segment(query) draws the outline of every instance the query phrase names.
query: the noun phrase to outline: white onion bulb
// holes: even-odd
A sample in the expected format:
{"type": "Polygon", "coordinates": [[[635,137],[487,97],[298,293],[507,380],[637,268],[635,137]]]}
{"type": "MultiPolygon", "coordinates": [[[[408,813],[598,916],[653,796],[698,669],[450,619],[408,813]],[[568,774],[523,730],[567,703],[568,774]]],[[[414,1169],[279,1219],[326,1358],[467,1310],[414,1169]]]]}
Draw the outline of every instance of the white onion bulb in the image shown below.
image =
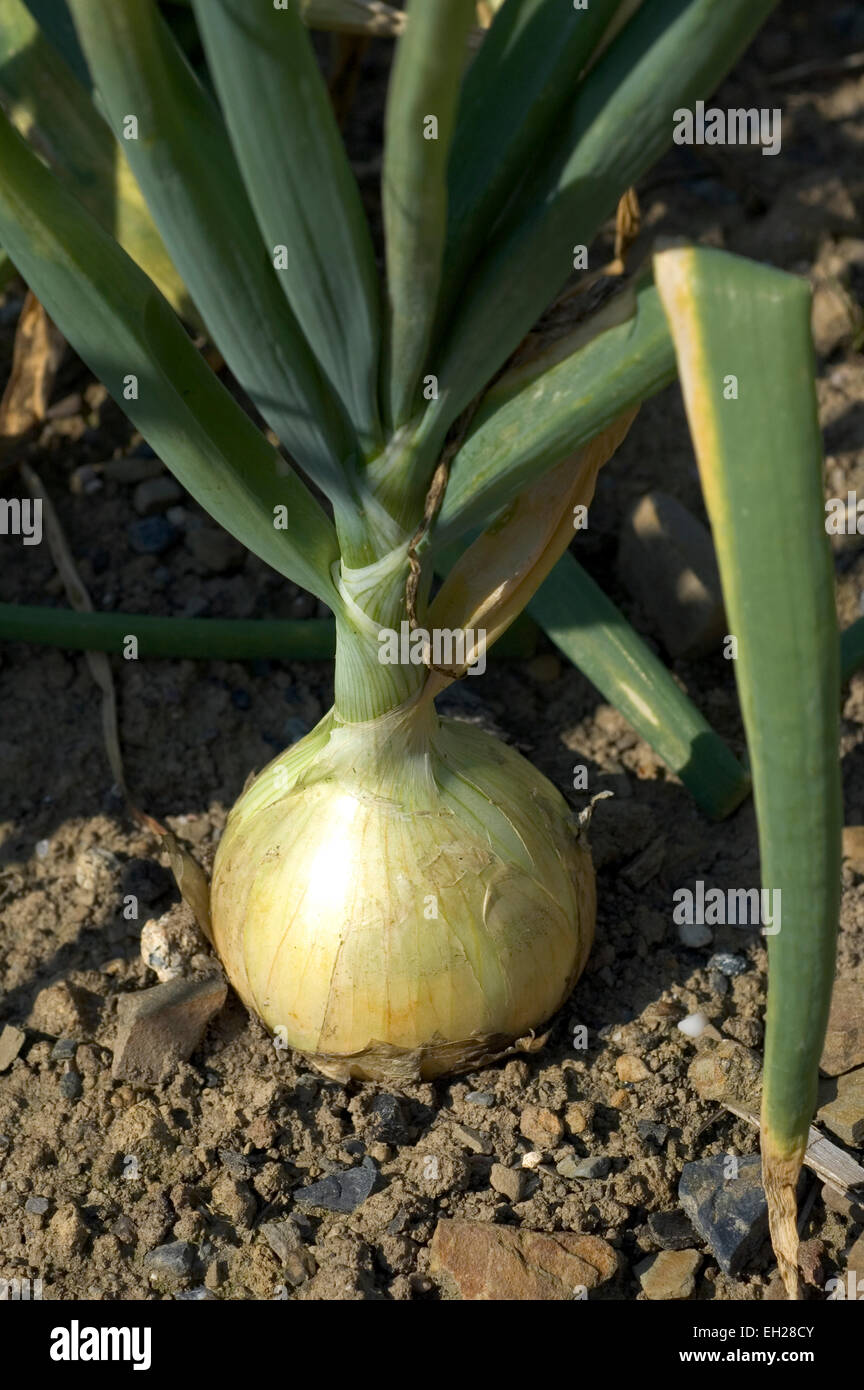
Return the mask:
{"type": "Polygon", "coordinates": [[[213,939],[235,989],[272,1032],[330,1075],[400,1081],[465,1068],[497,1055],[551,1016],[567,996],[588,955],[595,919],[595,886],[590,854],[573,831],[569,809],[558,791],[519,754],[473,726],[438,717],[430,701],[419,700],[368,723],[343,725],[330,713],[307,737],[269,765],[243,794],[231,812],[215,861],[211,895],[213,939]]]}

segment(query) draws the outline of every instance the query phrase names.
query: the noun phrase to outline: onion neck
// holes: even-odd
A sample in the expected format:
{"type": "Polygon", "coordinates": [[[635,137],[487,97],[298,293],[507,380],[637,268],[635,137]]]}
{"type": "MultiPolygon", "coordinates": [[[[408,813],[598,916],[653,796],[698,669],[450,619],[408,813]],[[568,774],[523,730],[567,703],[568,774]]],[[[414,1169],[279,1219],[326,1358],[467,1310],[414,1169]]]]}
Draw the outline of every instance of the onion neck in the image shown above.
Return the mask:
{"type": "Polygon", "coordinates": [[[362,724],[377,719],[415,701],[426,682],[428,673],[423,665],[394,663],[380,660],[383,647],[379,634],[387,631],[400,632],[401,624],[406,621],[405,586],[408,573],[407,540],[374,563],[360,569],[349,569],[343,562],[339,571],[333,573],[344,602],[336,612],[335,715],[341,724],[362,724]]]}

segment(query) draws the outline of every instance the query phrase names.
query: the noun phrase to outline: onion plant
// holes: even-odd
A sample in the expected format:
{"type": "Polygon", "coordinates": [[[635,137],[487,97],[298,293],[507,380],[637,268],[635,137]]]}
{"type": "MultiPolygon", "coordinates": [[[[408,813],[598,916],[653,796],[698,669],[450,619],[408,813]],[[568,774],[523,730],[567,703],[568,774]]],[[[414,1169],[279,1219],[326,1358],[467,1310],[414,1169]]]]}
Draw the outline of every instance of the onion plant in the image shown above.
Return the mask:
{"type": "MultiPolygon", "coordinates": [[[[782,930],[771,942],[763,1145],[775,1243],[789,1291],[795,1291],[794,1187],[809,1123],[832,974],[838,886],[837,647],[822,507],[806,284],[776,271],[699,247],[667,248],[561,336],[514,355],[628,189],[672,142],[673,112],[708,97],[773,7],[773,0],[503,1],[478,48],[474,0],[412,0],[400,22],[387,103],[382,173],[383,269],[297,0],[192,0],[208,72],[194,73],[153,0],[68,0],[75,29],[33,19],[45,6],[5,0],[0,26],[0,242],[79,353],[179,480],[212,516],[260,558],[331,607],[336,627],[335,703],[314,731],[256,776],[231,812],[213,870],[209,931],[237,991],[268,1026],[332,1075],[398,1080],[468,1067],[533,1034],[565,999],[591,948],[595,885],[584,832],[559,791],[508,746],[435,712],[435,697],[477,661],[526,607],[657,749],[711,815],[727,815],[749,791],[749,776],[569,551],[575,509],[590,504],[598,471],[624,437],[641,402],[680,375],[720,562],[750,752],[766,885],[783,890],[782,930]],[[203,325],[268,431],[240,407],[194,347],[182,321],[203,325]],[[767,535],[766,503],[784,497],[784,525],[767,535]]],[[[74,615],[67,640],[110,648],[122,631],[99,616],[74,615]]],[[[4,630],[57,641],[56,618],[28,613],[4,630]]],[[[214,629],[212,653],[232,640],[214,629]]]]}

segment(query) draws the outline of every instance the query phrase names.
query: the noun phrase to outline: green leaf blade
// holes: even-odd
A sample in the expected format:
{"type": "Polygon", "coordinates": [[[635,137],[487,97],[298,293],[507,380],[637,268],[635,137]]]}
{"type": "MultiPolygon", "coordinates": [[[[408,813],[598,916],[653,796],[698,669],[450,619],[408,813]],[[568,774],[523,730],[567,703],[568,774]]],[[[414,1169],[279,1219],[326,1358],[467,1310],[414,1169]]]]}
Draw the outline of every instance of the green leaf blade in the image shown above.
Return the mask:
{"type": "Polygon", "coordinates": [[[398,41],[387,102],[382,190],[390,316],[388,361],[386,367],[385,394],[393,427],[400,428],[411,416],[431,337],[439,289],[447,219],[447,163],[465,54],[465,42],[474,13],[473,0],[410,0],[405,34],[398,41]]]}
{"type": "Polygon", "coordinates": [[[360,196],[307,33],[296,8],[254,10],[241,0],[195,0],[195,12],[244,182],[269,249],[286,246],[286,265],[277,271],[278,280],[327,378],[345,404],[366,453],[377,451],[382,442],[378,415],[379,291],[371,238],[360,196]]]}
{"type": "Polygon", "coordinates": [[[335,608],[340,602],[329,572],[339,553],[334,527],[299,478],[290,469],[282,476],[283,461],[206,365],[169,306],[151,282],[37,158],[5,118],[0,115],[0,240],[65,336],[187,490],[225,528],[279,572],[308,588],[335,608]],[[274,507],[286,506],[291,529],[275,529],[274,507]]]}
{"type": "Polygon", "coordinates": [[[355,448],[340,405],[328,388],[281,290],[247,197],[221,117],[185,60],[151,0],[70,0],[80,38],[116,134],[122,138],[127,115],[137,119],[137,137],[123,140],[125,151],[162,236],[227,364],[275,432],[309,475],[332,497],[346,496],[345,462],[355,448]]]}
{"type": "Polygon", "coordinates": [[[842,810],[839,759],[839,647],[830,551],[825,528],[820,440],[810,325],[810,290],[805,280],[716,251],[685,247],[655,256],[655,276],[675,341],[686,406],[716,546],[730,630],[737,640],[735,669],[752,765],[764,889],[780,894],[780,930],[768,933],[769,973],[762,1122],[763,1165],[775,1247],[788,1289],[796,1283],[795,1185],[816,1100],[818,1068],[831,998],[839,907],[842,810]],[[779,521],[768,511],[772,500],[780,503],[779,521]]]}

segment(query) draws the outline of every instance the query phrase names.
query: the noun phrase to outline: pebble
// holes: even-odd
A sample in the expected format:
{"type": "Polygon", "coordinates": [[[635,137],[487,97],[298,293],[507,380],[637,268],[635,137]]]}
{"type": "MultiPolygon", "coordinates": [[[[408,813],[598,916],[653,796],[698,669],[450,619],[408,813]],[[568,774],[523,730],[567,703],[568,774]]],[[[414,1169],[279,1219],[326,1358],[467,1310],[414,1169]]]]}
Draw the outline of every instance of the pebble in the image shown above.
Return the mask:
{"type": "Polygon", "coordinates": [[[717,952],[710,957],[707,963],[706,969],[716,971],[729,978],[733,978],[747,972],[749,965],[747,958],[728,952],[717,952]]]}
{"type": "Polygon", "coordinates": [[[469,1301],[572,1301],[576,1290],[590,1290],[611,1279],[618,1271],[618,1257],[614,1249],[599,1237],[565,1231],[549,1234],[486,1222],[444,1218],[438,1221],[431,1244],[429,1271],[449,1296],[469,1301]]]}
{"type": "Polygon", "coordinates": [[[523,1169],[515,1168],[510,1168],[500,1163],[493,1163],[490,1172],[490,1184],[493,1189],[509,1199],[510,1203],[517,1203],[522,1200],[525,1190],[526,1173],[523,1169]]]}
{"type": "Polygon", "coordinates": [[[135,456],[109,460],[104,464],[103,476],[122,485],[131,485],[158,478],[164,473],[161,460],[135,456]]]}
{"type": "Polygon", "coordinates": [[[328,1175],[323,1179],[296,1192],[294,1198],[297,1205],[348,1214],[354,1211],[371,1195],[378,1177],[378,1168],[374,1161],[367,1156],[360,1165],[328,1175]]]}
{"type": "Polygon", "coordinates": [[[474,1092],[468,1093],[465,1098],[466,1103],[488,1108],[494,1106],[495,1102],[495,1097],[492,1092],[474,1092]]]}
{"type": "Polygon", "coordinates": [[[451,1130],[462,1146],[477,1154],[490,1154],[494,1151],[490,1138],[477,1129],[458,1123],[454,1123],[451,1130]]]}
{"type": "Polygon", "coordinates": [[[139,482],[135,488],[133,495],[133,505],[139,516],[148,517],[162,512],[182,498],[182,490],[173,478],[166,474],[139,482]]]}
{"type": "Polygon", "coordinates": [[[530,1171],[539,1168],[543,1161],[543,1154],[539,1151],[533,1150],[523,1154],[521,1162],[522,1167],[530,1171]]]}
{"type": "Polygon", "coordinates": [[[222,975],[212,975],[199,980],[176,979],[136,993],[118,996],[118,1026],[111,1077],[141,1085],[154,1085],[172,1076],[179,1062],[188,1060],[198,1045],[210,1020],[224,1006],[227,990],[222,975]]]}
{"type": "Polygon", "coordinates": [[[864,1066],[841,1075],[824,1087],[831,1097],[821,1104],[817,1112],[817,1120],[823,1124],[844,1143],[855,1148],[864,1146],[864,1066]]]}
{"type": "Polygon", "coordinates": [[[388,1144],[401,1145],[409,1142],[410,1136],[402,1105],[398,1097],[386,1092],[376,1096],[371,1107],[371,1131],[374,1139],[388,1144]]]}
{"type": "Polygon", "coordinates": [[[622,1110],[630,1108],[632,1101],[631,1097],[628,1091],[624,1089],[617,1089],[610,1095],[609,1102],[611,1107],[622,1110]]]}
{"type": "Polygon", "coordinates": [[[78,1044],[77,1040],[71,1037],[61,1037],[54,1045],[51,1052],[51,1060],[68,1061],[74,1059],[77,1050],[78,1044]]]}
{"type": "Polygon", "coordinates": [[[590,1156],[581,1160],[564,1160],[571,1164],[566,1175],[578,1179],[601,1179],[606,1177],[611,1169],[611,1161],[609,1157],[603,1156],[590,1156]]]}
{"type": "Polygon", "coordinates": [[[190,530],[187,534],[185,540],[186,547],[202,569],[209,572],[221,574],[238,567],[244,562],[247,552],[244,546],[226,531],[210,526],[202,526],[190,530]]]}
{"type": "Polygon", "coordinates": [[[652,1301],[685,1300],[691,1298],[695,1290],[695,1277],[704,1258],[699,1252],[691,1249],[665,1250],[638,1265],[635,1269],[646,1297],[652,1301]]]}
{"type": "Polygon", "coordinates": [[[182,1290],[175,1293],[173,1298],[177,1301],[219,1301],[216,1295],[210,1289],[203,1285],[186,1290],[182,1290]]]}
{"type": "Polygon", "coordinates": [[[177,1240],[155,1248],[147,1253],[144,1258],[144,1267],[151,1278],[163,1278],[169,1280],[180,1280],[188,1276],[194,1264],[197,1252],[196,1246],[188,1241],[177,1240]]]}
{"type": "Polygon", "coordinates": [[[26,1040],[26,1032],[8,1023],[0,1033],[0,1072],[7,1070],[20,1052],[26,1040]]]}
{"type": "Polygon", "coordinates": [[[520,1131],[531,1143],[542,1149],[554,1149],[559,1144],[564,1132],[563,1124],[560,1118],[547,1108],[531,1105],[523,1110],[520,1119],[520,1131]]]}
{"type": "Polygon", "coordinates": [[[303,1283],[316,1272],[317,1265],[314,1256],[305,1244],[297,1224],[292,1218],[264,1223],[258,1228],[282,1266],[282,1272],[289,1283],[296,1287],[303,1283]]]}
{"type": "Polygon", "coordinates": [[[618,1077],[622,1082],[636,1084],[649,1078],[651,1073],[640,1057],[628,1054],[623,1054],[616,1059],[616,1070],[618,1077]]]}
{"type": "Polygon", "coordinates": [[[707,925],[698,923],[678,923],[678,936],[682,944],[691,949],[698,949],[709,945],[713,940],[713,933],[707,925]]]}
{"type": "Polygon", "coordinates": [[[662,1148],[665,1144],[670,1132],[669,1127],[663,1123],[646,1120],[638,1120],[636,1124],[637,1130],[642,1138],[653,1143],[662,1148]]]}
{"type": "Polygon", "coordinates": [[[678,1192],[682,1208],[700,1236],[710,1247],[723,1271],[733,1277],[752,1267],[768,1237],[768,1211],[761,1179],[761,1160],[758,1154],[734,1158],[725,1154],[686,1163],[682,1171],[678,1192]]]}
{"type": "Polygon", "coordinates": [[[647,1227],[652,1241],[663,1250],[682,1250],[691,1247],[696,1237],[696,1233],[690,1220],[684,1211],[679,1208],[670,1211],[650,1213],[647,1219],[647,1227]]]}
{"type": "Polygon", "coordinates": [[[565,1108],[564,1121],[567,1132],[572,1136],[580,1135],[590,1129],[590,1116],[584,1105],[574,1101],[565,1108]]]}
{"type": "Polygon", "coordinates": [[[702,1034],[709,1025],[709,1020],[702,1012],[697,1012],[687,1016],[677,1024],[677,1029],[689,1037],[697,1038],[702,1034]]]}
{"type": "Polygon", "coordinates": [[[70,1070],[63,1073],[60,1078],[59,1088],[61,1096],[66,1099],[73,1100],[79,1099],[83,1092],[83,1085],[80,1073],[75,1070],[70,1070]]]}
{"type": "Polygon", "coordinates": [[[178,532],[162,516],[152,516],[127,524],[127,535],[132,549],[138,554],[161,554],[169,548],[177,538],[178,532]]]}
{"type": "Polygon", "coordinates": [[[29,1213],[42,1216],[48,1212],[50,1205],[49,1199],[44,1197],[34,1196],[27,1198],[25,1205],[25,1210],[29,1213]]]}
{"type": "Polygon", "coordinates": [[[820,1064],[821,1071],[830,1076],[836,1076],[864,1064],[864,981],[841,977],[834,983],[828,1026],[820,1064]]]}
{"type": "Polygon", "coordinates": [[[721,1100],[727,1096],[749,1101],[755,1099],[760,1085],[760,1064],[758,1056],[734,1040],[726,1039],[713,1046],[709,1043],[702,1043],[701,1049],[688,1068],[688,1078],[693,1088],[703,1100],[721,1100]]]}

